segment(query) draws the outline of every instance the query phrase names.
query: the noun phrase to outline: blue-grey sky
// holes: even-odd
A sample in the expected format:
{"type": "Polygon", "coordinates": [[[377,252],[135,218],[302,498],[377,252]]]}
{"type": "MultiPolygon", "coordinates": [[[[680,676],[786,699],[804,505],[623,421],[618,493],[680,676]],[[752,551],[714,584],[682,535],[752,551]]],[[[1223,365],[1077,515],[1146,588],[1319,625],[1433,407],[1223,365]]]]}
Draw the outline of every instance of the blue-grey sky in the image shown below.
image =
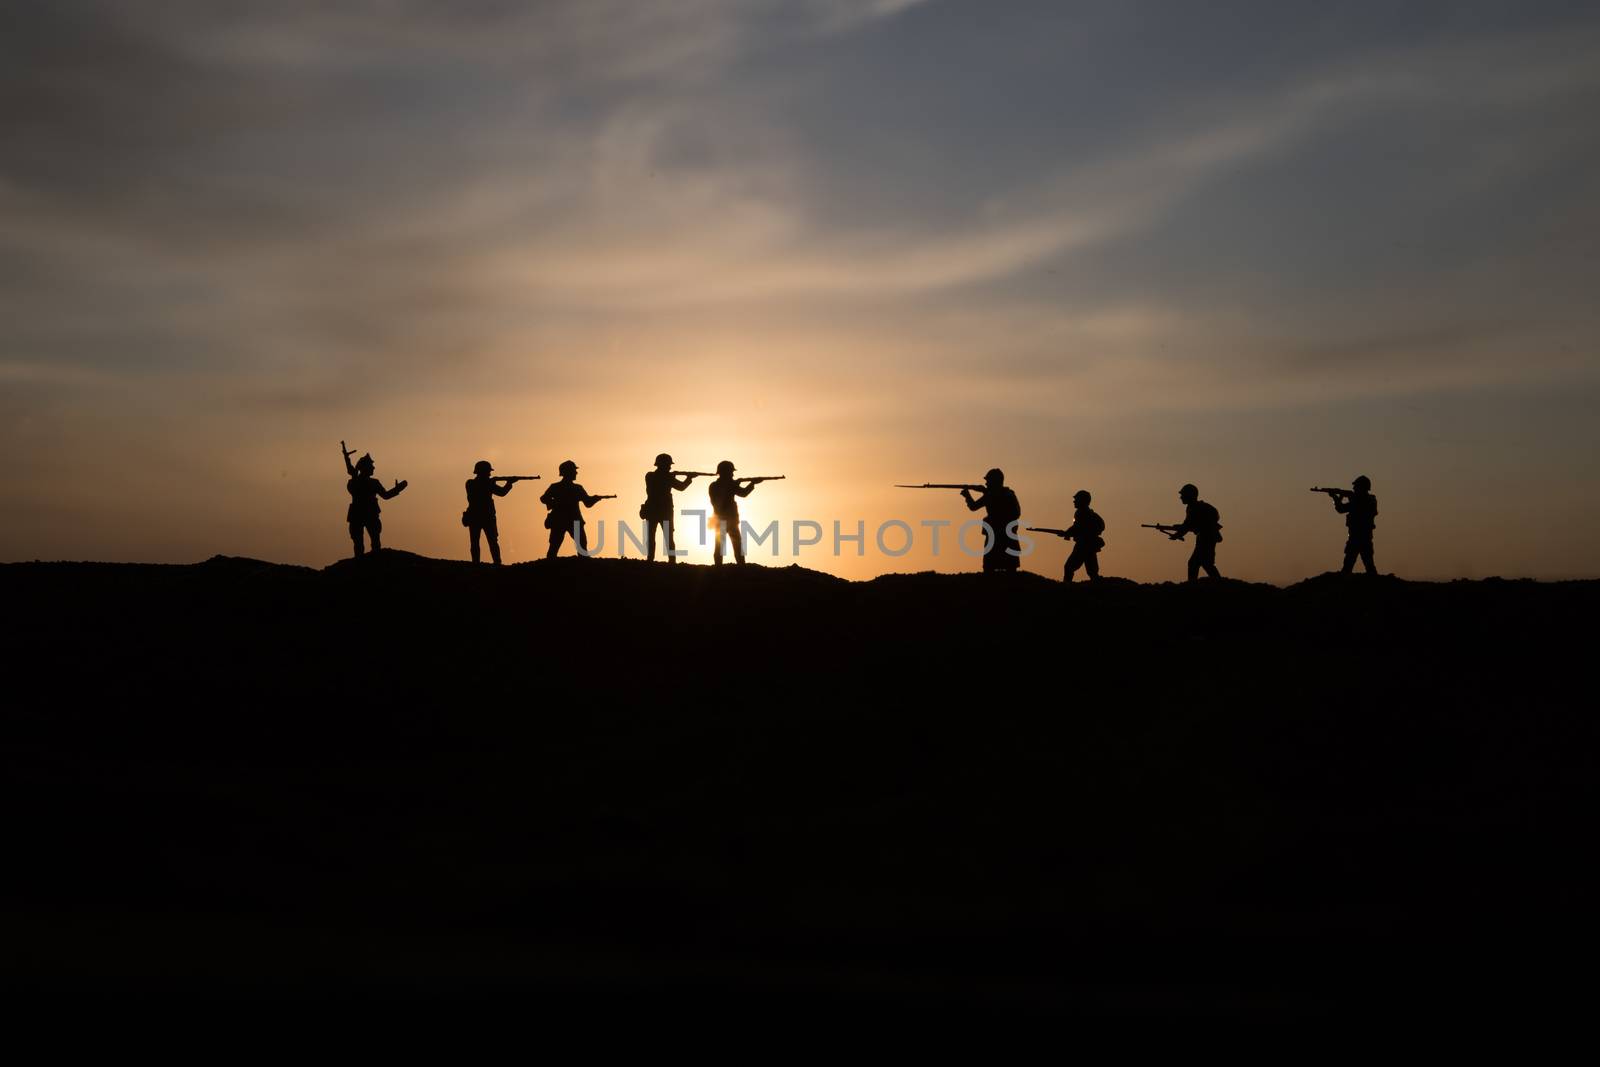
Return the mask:
{"type": "MultiPolygon", "coordinates": [[[[892,481],[967,480],[1002,465],[1035,525],[1066,525],[1074,489],[1090,488],[1110,525],[1105,570],[1149,580],[1181,574],[1183,551],[1136,527],[1177,515],[1176,486],[1192,480],[1225,515],[1224,573],[1284,582],[1338,563],[1340,522],[1306,487],[1370,474],[1380,500],[1379,565],[1410,576],[1598,574],[1596,253],[1600,14],[1580,3],[1033,3],[894,0],[254,3],[4,3],[0,55],[0,322],[1,558],[198,559],[219,551],[318,564],[346,552],[338,440],[347,438],[412,487],[385,510],[388,544],[462,556],[461,483],[477,458],[546,474],[570,455],[593,491],[623,494],[610,518],[633,518],[648,460],[663,448],[696,468],[726,457],[790,480],[758,491],[747,508],[757,519],[963,519],[958,500],[889,490],[892,481]]],[[[963,556],[832,557],[822,545],[800,562],[852,576],[919,567],[969,569],[963,556]]],[[[538,555],[542,516],[526,489],[501,505],[510,557],[538,555]]],[[[1051,543],[1027,565],[1054,574],[1065,550],[1051,543]]]]}

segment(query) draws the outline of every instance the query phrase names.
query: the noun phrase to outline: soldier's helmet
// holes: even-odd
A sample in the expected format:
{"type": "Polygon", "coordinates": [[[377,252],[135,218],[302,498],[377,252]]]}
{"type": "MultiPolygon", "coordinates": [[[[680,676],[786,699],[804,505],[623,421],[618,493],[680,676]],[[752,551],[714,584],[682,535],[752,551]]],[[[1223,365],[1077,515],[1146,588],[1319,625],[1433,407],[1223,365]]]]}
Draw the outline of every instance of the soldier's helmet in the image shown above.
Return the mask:
{"type": "Polygon", "coordinates": [[[475,474],[487,475],[493,471],[492,465],[486,460],[480,460],[474,466],[473,470],[475,474]]]}
{"type": "Polygon", "coordinates": [[[1074,494],[1073,499],[1074,503],[1079,504],[1086,505],[1091,502],[1091,494],[1086,490],[1080,490],[1074,494]]]}
{"type": "Polygon", "coordinates": [[[1363,475],[1355,478],[1352,484],[1354,489],[1361,491],[1368,491],[1371,487],[1371,480],[1367,476],[1363,475]]]}
{"type": "Polygon", "coordinates": [[[365,471],[370,472],[375,469],[375,463],[370,454],[365,454],[357,460],[355,466],[358,471],[365,471]]]}
{"type": "Polygon", "coordinates": [[[993,468],[986,472],[984,479],[987,484],[996,485],[1003,484],[1004,480],[1004,474],[1002,470],[998,468],[993,468]]]}
{"type": "Polygon", "coordinates": [[[1180,499],[1186,502],[1198,498],[1198,490],[1196,486],[1192,484],[1186,484],[1180,488],[1179,494],[1180,499]]]}
{"type": "Polygon", "coordinates": [[[674,461],[672,455],[665,453],[660,453],[655,459],[655,463],[657,467],[666,467],[671,466],[674,461]]]}
{"type": "Polygon", "coordinates": [[[724,460],[717,465],[716,471],[718,475],[731,475],[736,469],[734,464],[730,461],[724,460]]]}
{"type": "Polygon", "coordinates": [[[566,460],[561,463],[558,469],[561,475],[576,474],[578,469],[577,464],[571,460],[566,460]]]}

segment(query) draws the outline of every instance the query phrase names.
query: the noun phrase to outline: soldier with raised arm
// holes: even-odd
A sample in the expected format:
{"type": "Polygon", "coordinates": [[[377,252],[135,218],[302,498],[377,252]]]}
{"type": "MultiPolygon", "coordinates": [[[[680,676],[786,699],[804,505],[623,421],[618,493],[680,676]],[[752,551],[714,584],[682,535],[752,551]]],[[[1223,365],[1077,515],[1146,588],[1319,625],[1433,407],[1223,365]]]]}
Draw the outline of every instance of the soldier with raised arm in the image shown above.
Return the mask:
{"type": "Polygon", "coordinates": [[[372,553],[381,551],[381,525],[379,499],[388,500],[402,492],[409,483],[398,479],[392,488],[386,488],[374,477],[375,463],[370,454],[365,454],[352,465],[350,459],[351,451],[340,442],[348,477],[347,490],[352,500],[347,510],[348,529],[353,545],[353,556],[360,559],[365,553],[363,532],[370,537],[372,553]]]}
{"type": "Polygon", "coordinates": [[[665,452],[656,456],[655,469],[645,474],[646,500],[640,510],[640,517],[646,521],[647,560],[655,560],[657,528],[661,528],[667,562],[676,563],[673,527],[674,509],[672,492],[685,490],[701,472],[676,473],[672,471],[673,457],[665,452]]]}
{"type": "Polygon", "coordinates": [[[573,535],[579,555],[586,555],[588,546],[585,523],[580,507],[591,507],[606,496],[588,494],[584,487],[574,481],[579,468],[574,461],[566,460],[559,467],[560,479],[550,485],[539,499],[550,510],[544,523],[550,534],[546,559],[555,559],[568,533],[573,535]]]}
{"type": "Polygon", "coordinates": [[[969,511],[985,510],[985,522],[989,529],[983,561],[983,571],[991,573],[1013,572],[1020,568],[1020,543],[1018,539],[1018,525],[1021,514],[1020,503],[1014,491],[1004,484],[1004,473],[997,468],[986,471],[982,496],[974,500],[971,488],[963,487],[960,491],[969,511]]]}

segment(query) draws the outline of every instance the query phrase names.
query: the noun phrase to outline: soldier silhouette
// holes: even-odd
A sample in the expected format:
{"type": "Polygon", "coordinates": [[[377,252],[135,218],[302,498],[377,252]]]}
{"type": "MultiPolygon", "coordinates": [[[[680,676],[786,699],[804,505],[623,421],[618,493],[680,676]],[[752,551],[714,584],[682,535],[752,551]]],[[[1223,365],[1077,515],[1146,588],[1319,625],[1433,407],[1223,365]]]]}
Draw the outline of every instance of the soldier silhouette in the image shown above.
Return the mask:
{"type": "Polygon", "coordinates": [[[1020,567],[1020,544],[1016,533],[1021,514],[1020,503],[1014,491],[1004,485],[1004,473],[996,467],[984,475],[985,489],[982,496],[974,500],[969,489],[961,488],[961,494],[969,511],[986,510],[985,520],[990,530],[983,562],[983,571],[998,573],[1017,571],[1020,567]]]}
{"type": "Polygon", "coordinates": [[[714,565],[723,564],[724,548],[724,532],[731,541],[736,564],[745,564],[738,500],[751,494],[755,483],[741,484],[742,480],[733,478],[736,467],[731,461],[723,460],[717,466],[717,478],[707,487],[714,514],[714,565]]]}
{"type": "Polygon", "coordinates": [[[661,528],[667,562],[676,563],[673,527],[674,506],[671,493],[689,488],[695,474],[677,475],[672,472],[673,457],[663,452],[656,457],[654,470],[645,474],[646,500],[640,510],[640,517],[646,521],[647,549],[647,560],[655,560],[657,527],[661,528]]]}
{"type": "Polygon", "coordinates": [[[1106,546],[1102,536],[1105,529],[1105,521],[1089,507],[1092,497],[1088,490],[1079,490],[1073,497],[1075,507],[1074,522],[1061,536],[1074,542],[1074,547],[1064,566],[1063,581],[1070,584],[1077,570],[1082,567],[1090,581],[1099,581],[1098,553],[1106,546]]]}
{"type": "Polygon", "coordinates": [[[471,561],[476,563],[480,562],[480,535],[486,536],[493,564],[497,566],[501,564],[501,553],[498,537],[495,497],[503,497],[511,491],[514,483],[507,481],[503,485],[490,477],[494,467],[486,460],[479,460],[474,467],[474,477],[465,483],[468,506],[462,518],[469,531],[471,561]]]}
{"type": "Polygon", "coordinates": [[[1182,540],[1187,533],[1194,533],[1196,544],[1187,565],[1188,581],[1195,581],[1202,569],[1213,579],[1222,577],[1215,564],[1215,547],[1222,539],[1219,513],[1215,507],[1199,499],[1198,489],[1192,484],[1186,484],[1179,490],[1179,497],[1186,507],[1185,522],[1170,528],[1169,537],[1174,540],[1182,540]]]}
{"type": "Polygon", "coordinates": [[[407,488],[408,482],[397,479],[392,489],[387,489],[374,477],[375,463],[370,454],[365,454],[352,465],[347,451],[344,460],[349,480],[346,488],[352,500],[347,510],[347,521],[355,558],[364,556],[363,531],[370,537],[372,553],[381,551],[381,525],[379,499],[391,499],[407,488]]]}
{"type": "Polygon", "coordinates": [[[1333,495],[1333,503],[1336,511],[1345,515],[1348,535],[1341,574],[1351,574],[1358,555],[1363,564],[1366,574],[1375,575],[1373,536],[1378,509],[1376,498],[1371,493],[1371,480],[1363,474],[1354,479],[1351,493],[1344,499],[1333,495]]]}
{"type": "Polygon", "coordinates": [[[584,556],[588,549],[585,522],[579,507],[591,507],[603,497],[589,494],[575,479],[578,468],[574,461],[566,460],[559,466],[560,480],[551,484],[541,496],[540,501],[550,509],[544,523],[550,534],[547,559],[556,557],[565,538],[569,533],[573,534],[579,554],[584,556]]]}

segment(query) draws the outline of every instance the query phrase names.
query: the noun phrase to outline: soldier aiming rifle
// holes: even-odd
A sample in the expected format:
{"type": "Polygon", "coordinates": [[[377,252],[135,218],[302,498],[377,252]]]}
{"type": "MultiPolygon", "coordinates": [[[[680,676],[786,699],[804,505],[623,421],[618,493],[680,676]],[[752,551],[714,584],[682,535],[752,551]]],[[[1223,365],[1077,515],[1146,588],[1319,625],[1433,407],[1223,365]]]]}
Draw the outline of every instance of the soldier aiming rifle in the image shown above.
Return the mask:
{"type": "Polygon", "coordinates": [[[1366,574],[1375,575],[1373,536],[1378,511],[1376,498],[1371,493],[1371,481],[1366,475],[1355,478],[1349,490],[1326,487],[1313,487],[1310,491],[1329,495],[1336,512],[1344,514],[1348,533],[1341,574],[1351,574],[1357,557],[1361,559],[1366,574]]]}
{"type": "Polygon", "coordinates": [[[674,510],[672,492],[688,489],[695,477],[715,477],[704,471],[672,471],[673,457],[663,452],[657,456],[655,469],[645,474],[647,498],[640,508],[639,515],[646,523],[647,560],[655,560],[657,528],[661,529],[668,563],[676,563],[676,555],[673,527],[674,510]]]}
{"type": "Polygon", "coordinates": [[[986,573],[1014,572],[1020,568],[1021,549],[1017,535],[1020,521],[1020,503],[1014,491],[1004,485],[1004,473],[997,468],[987,471],[984,484],[949,483],[896,484],[895,487],[919,489],[958,489],[969,511],[986,510],[984,523],[986,533],[983,569],[986,573]],[[980,491],[982,496],[974,501],[972,494],[980,491]]]}
{"type": "Polygon", "coordinates": [[[474,467],[474,477],[466,482],[467,507],[462,514],[462,525],[469,530],[470,559],[475,563],[480,562],[480,537],[487,536],[492,562],[496,566],[501,565],[501,553],[498,536],[495,498],[507,495],[517,481],[539,480],[540,476],[509,476],[492,474],[493,466],[486,460],[479,460],[474,467]]]}
{"type": "Polygon", "coordinates": [[[718,566],[722,565],[724,552],[724,535],[731,541],[736,563],[742,566],[745,562],[738,499],[749,496],[757,484],[772,480],[785,480],[785,476],[761,476],[734,478],[735,466],[731,461],[723,460],[717,466],[717,478],[707,487],[714,514],[714,542],[713,563],[718,566]]]}

